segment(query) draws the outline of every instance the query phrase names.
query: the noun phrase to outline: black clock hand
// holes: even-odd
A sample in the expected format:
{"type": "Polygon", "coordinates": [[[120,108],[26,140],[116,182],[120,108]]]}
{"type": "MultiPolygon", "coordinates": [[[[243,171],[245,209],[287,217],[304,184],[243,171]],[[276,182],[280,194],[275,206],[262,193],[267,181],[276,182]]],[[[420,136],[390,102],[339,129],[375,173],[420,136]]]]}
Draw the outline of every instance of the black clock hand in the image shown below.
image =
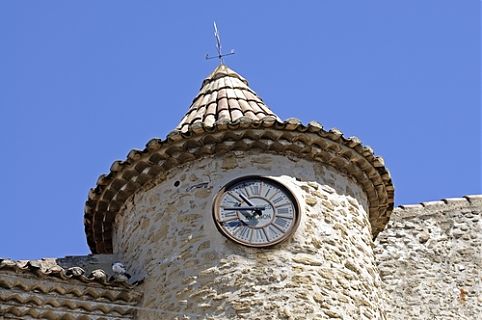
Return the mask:
{"type": "Polygon", "coordinates": [[[243,207],[239,206],[241,207],[223,207],[224,210],[228,210],[243,211],[260,211],[265,210],[265,206],[249,206],[243,207]]]}
{"type": "Polygon", "coordinates": [[[248,205],[253,206],[255,205],[245,196],[241,193],[239,193],[239,195],[242,199],[243,200],[244,200],[248,205]]]}

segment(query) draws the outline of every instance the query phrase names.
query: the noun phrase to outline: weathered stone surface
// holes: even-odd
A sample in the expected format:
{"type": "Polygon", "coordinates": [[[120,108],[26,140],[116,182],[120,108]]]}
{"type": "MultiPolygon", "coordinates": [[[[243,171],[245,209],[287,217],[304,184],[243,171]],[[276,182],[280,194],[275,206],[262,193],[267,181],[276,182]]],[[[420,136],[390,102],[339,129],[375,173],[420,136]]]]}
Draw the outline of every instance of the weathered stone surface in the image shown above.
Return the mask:
{"type": "Polygon", "coordinates": [[[482,212],[482,201],[470,197],[461,199],[452,199],[405,206],[395,209],[387,228],[377,237],[375,252],[383,283],[384,296],[384,305],[387,311],[387,317],[394,320],[417,319],[435,319],[439,320],[460,319],[467,320],[480,319],[482,315],[482,304],[480,300],[482,289],[482,226],[480,220],[482,212]]]}
{"type": "Polygon", "coordinates": [[[254,152],[230,153],[223,156],[212,156],[169,171],[165,180],[149,189],[138,192],[124,207],[121,214],[116,217],[114,233],[114,252],[126,262],[135,279],[144,278],[145,299],[139,312],[139,319],[366,319],[385,319],[381,307],[380,288],[381,284],[372,249],[371,231],[367,213],[368,202],[362,188],[351,179],[328,166],[298,158],[264,154],[254,152]],[[245,175],[266,175],[283,182],[295,195],[301,206],[301,222],[293,237],[275,247],[267,249],[252,249],[233,243],[218,232],[212,219],[212,201],[218,191],[231,180],[245,175]],[[141,227],[147,219],[149,227],[145,230],[141,227]],[[159,199],[158,204],[149,200],[159,199]]]}

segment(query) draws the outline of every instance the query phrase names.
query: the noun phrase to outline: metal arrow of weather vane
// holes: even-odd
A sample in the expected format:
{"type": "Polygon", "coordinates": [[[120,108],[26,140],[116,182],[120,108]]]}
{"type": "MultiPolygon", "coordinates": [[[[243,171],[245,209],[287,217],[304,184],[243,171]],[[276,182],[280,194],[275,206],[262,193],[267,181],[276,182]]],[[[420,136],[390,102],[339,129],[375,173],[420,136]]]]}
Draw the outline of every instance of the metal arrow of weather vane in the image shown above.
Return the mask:
{"type": "Polygon", "coordinates": [[[210,57],[207,53],[205,58],[208,59],[206,60],[218,58],[221,64],[224,64],[223,57],[235,54],[235,53],[234,49],[230,49],[232,50],[228,53],[224,54],[222,52],[222,48],[221,43],[220,34],[217,27],[215,20],[214,23],[214,33],[216,41],[216,47],[218,55],[210,57]]]}

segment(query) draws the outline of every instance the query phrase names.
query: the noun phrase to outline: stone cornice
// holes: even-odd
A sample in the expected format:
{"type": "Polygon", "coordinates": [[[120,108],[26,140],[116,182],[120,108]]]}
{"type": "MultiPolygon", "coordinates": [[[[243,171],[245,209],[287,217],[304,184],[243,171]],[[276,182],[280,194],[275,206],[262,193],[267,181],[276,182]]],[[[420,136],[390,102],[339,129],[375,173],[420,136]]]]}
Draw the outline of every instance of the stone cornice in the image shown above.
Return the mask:
{"type": "Polygon", "coordinates": [[[401,205],[395,208],[392,215],[402,218],[408,218],[431,215],[446,211],[452,211],[456,208],[477,208],[480,210],[482,207],[482,195],[467,195],[460,198],[447,198],[436,201],[427,201],[416,204],[401,205]]]}
{"type": "Polygon", "coordinates": [[[242,117],[234,121],[217,121],[210,126],[200,122],[191,124],[187,132],[172,131],[165,140],[155,139],[148,142],[144,150],[131,150],[125,161],[117,161],[113,163],[109,174],[99,176],[96,187],[90,190],[85,209],[84,221],[88,244],[94,253],[112,253],[112,231],[114,219],[128,198],[154,181],[161,182],[167,171],[175,167],[194,160],[214,155],[220,155],[233,151],[243,151],[257,149],[267,153],[293,156],[320,162],[333,167],[357,181],[365,191],[369,202],[369,217],[374,237],[383,229],[393,208],[394,190],[390,175],[381,157],[375,156],[371,147],[363,146],[357,137],[345,138],[341,132],[335,129],[325,131],[319,123],[312,122],[305,126],[298,119],[291,119],[281,122],[269,117],[259,120],[254,120],[248,117],[242,117]]]}

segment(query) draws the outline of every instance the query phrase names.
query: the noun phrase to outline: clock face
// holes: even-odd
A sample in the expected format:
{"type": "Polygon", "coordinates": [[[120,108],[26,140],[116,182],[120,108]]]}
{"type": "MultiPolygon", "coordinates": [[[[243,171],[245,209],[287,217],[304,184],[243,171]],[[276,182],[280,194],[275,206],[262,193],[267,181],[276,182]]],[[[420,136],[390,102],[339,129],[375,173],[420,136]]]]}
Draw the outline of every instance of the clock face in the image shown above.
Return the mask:
{"type": "Polygon", "coordinates": [[[299,207],[295,198],[287,188],[277,181],[265,177],[251,176],[233,181],[221,189],[214,202],[214,220],[219,230],[227,237],[241,244],[253,247],[269,247],[284,240],[293,233],[298,224],[299,218],[299,207]]]}

